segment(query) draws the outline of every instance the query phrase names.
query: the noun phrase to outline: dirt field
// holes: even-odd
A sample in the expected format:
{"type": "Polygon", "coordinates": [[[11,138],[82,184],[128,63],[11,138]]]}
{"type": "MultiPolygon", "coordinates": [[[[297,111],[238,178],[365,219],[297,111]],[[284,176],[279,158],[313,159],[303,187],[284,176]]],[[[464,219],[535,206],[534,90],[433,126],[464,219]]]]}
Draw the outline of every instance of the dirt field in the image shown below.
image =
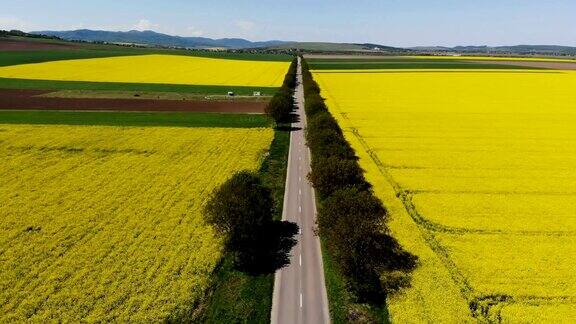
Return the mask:
{"type": "Polygon", "coordinates": [[[535,61],[491,61],[484,60],[480,61],[471,61],[471,62],[483,64],[496,64],[505,65],[524,66],[529,67],[542,68],[562,70],[576,70],[576,63],[564,62],[557,62],[535,61]]]}
{"type": "Polygon", "coordinates": [[[33,50],[60,49],[73,48],[76,46],[66,44],[48,43],[37,41],[28,41],[9,39],[0,37],[0,51],[14,51],[33,50]]]}
{"type": "Polygon", "coordinates": [[[22,90],[0,89],[0,110],[13,110],[17,109],[22,110],[26,109],[35,110],[73,110],[106,111],[138,111],[147,112],[152,111],[175,112],[211,112],[258,113],[263,113],[267,103],[266,101],[253,102],[247,101],[241,101],[235,102],[227,101],[177,100],[129,99],[74,98],[65,98],[37,97],[51,91],[39,90],[22,90]]]}

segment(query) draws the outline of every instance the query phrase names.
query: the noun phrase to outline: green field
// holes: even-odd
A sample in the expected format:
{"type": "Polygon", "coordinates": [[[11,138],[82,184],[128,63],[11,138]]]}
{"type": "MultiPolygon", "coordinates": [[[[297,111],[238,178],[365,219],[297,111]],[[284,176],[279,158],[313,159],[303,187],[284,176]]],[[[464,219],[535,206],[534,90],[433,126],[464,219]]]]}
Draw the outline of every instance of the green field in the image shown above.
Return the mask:
{"type": "Polygon", "coordinates": [[[117,112],[75,112],[53,111],[0,111],[0,124],[34,124],[57,125],[91,125],[114,126],[159,126],[182,127],[215,127],[246,128],[269,127],[273,124],[267,116],[258,114],[231,114],[209,113],[163,113],[117,112]]]}

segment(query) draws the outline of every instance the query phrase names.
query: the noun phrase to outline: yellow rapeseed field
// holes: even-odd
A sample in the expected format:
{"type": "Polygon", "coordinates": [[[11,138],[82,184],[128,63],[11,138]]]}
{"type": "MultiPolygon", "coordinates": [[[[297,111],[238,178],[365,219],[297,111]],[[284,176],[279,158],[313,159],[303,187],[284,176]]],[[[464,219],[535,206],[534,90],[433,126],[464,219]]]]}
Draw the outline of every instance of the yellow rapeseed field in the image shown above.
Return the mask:
{"type": "Polygon", "coordinates": [[[576,71],[512,70],[372,70],[368,71],[315,71],[314,75],[331,110],[342,126],[348,139],[356,150],[370,182],[391,212],[390,230],[406,248],[420,257],[420,265],[414,273],[411,287],[389,298],[391,318],[397,323],[434,322],[456,323],[481,321],[566,323],[576,321],[576,138],[576,71]]]}
{"type": "Polygon", "coordinates": [[[70,81],[109,82],[136,83],[207,85],[245,86],[276,87],[281,86],[290,63],[285,62],[251,61],[207,58],[188,56],[166,55],[140,55],[133,56],[55,61],[42,63],[17,65],[0,67],[0,78],[10,78],[44,80],[70,81]]]}
{"type": "Polygon", "coordinates": [[[221,255],[222,245],[212,229],[204,223],[201,212],[209,193],[235,171],[257,168],[273,137],[272,129],[250,129],[134,127],[0,125],[0,322],[152,322],[159,322],[169,317],[174,318],[194,305],[207,286],[210,274],[221,255]]]}

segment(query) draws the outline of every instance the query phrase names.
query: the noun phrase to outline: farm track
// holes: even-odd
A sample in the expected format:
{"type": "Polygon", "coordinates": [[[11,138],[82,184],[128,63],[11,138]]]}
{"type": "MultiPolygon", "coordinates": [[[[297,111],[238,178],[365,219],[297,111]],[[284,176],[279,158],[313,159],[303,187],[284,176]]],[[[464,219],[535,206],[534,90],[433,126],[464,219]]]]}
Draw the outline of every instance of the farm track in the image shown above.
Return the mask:
{"type": "Polygon", "coordinates": [[[174,112],[208,112],[231,113],[263,113],[268,101],[259,101],[257,102],[245,101],[171,100],[139,99],[116,99],[94,98],[72,98],[38,97],[41,95],[52,92],[44,90],[22,90],[0,89],[0,110],[52,110],[107,111],[174,112]]]}

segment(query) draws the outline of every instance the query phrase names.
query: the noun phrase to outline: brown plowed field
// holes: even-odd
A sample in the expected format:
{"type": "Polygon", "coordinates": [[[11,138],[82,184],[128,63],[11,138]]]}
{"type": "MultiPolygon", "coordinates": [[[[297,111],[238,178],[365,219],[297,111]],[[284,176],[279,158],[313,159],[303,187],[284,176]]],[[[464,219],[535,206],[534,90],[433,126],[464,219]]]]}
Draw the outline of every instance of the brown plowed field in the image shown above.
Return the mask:
{"type": "Polygon", "coordinates": [[[212,101],[190,100],[164,100],[142,99],[115,99],[69,98],[35,97],[39,95],[48,93],[51,91],[39,90],[26,90],[0,89],[0,110],[76,110],[99,111],[131,111],[152,112],[156,111],[161,112],[210,112],[233,113],[263,113],[267,103],[266,101],[251,102],[249,101],[212,101]]]}
{"type": "Polygon", "coordinates": [[[60,49],[73,48],[76,46],[69,44],[48,43],[39,41],[32,41],[16,40],[4,38],[0,38],[0,51],[14,51],[33,50],[56,49],[60,49]]]}

